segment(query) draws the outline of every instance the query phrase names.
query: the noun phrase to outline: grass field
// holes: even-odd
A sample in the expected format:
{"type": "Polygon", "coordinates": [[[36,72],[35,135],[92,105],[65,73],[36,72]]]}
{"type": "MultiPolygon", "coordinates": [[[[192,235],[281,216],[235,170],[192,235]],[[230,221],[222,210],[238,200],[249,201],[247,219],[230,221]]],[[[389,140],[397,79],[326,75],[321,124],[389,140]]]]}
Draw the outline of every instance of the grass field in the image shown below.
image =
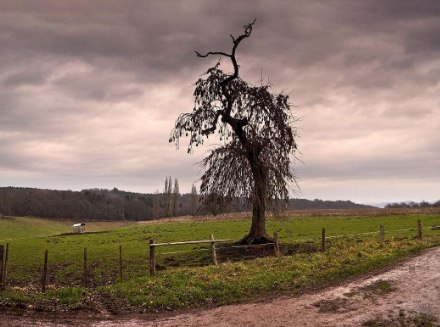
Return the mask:
{"type": "MultiPolygon", "coordinates": [[[[77,221],[59,220],[53,220],[31,217],[0,217],[0,244],[12,240],[41,237],[72,232],[72,224],[77,223],[77,221]]],[[[87,222],[87,230],[92,232],[108,230],[120,227],[135,224],[132,222],[108,222],[96,221],[96,222],[87,222]]]]}
{"type": "Polygon", "coordinates": [[[211,233],[218,239],[239,240],[249,229],[249,220],[178,222],[172,222],[118,227],[114,224],[99,223],[87,225],[88,231],[94,230],[99,232],[81,235],[31,237],[65,232],[64,228],[71,226],[70,222],[50,222],[45,231],[45,222],[37,219],[33,228],[31,218],[16,218],[15,223],[0,221],[1,243],[9,242],[8,280],[9,286],[19,286],[21,290],[11,289],[0,294],[0,302],[7,303],[15,301],[49,301],[55,299],[70,306],[85,305],[88,292],[103,294],[114,302],[121,301],[142,309],[173,308],[212,304],[221,304],[242,301],[255,296],[276,292],[296,293],[303,289],[379,267],[422,248],[440,244],[440,231],[429,230],[429,226],[440,225],[440,215],[396,215],[391,216],[289,218],[281,220],[268,220],[267,225],[269,233],[277,231],[285,250],[292,248],[298,253],[277,258],[270,257],[234,262],[236,258],[227,258],[219,248],[219,257],[222,264],[216,267],[209,266],[210,254],[207,247],[190,245],[158,248],[158,267],[163,270],[155,277],[148,277],[148,243],[150,238],[155,238],[157,242],[181,241],[207,239],[211,233]],[[45,249],[49,251],[49,291],[44,295],[38,293],[45,249]],[[98,287],[85,292],[82,288],[83,248],[87,248],[90,271],[90,285],[98,287]],[[323,226],[327,231],[329,250],[325,253],[317,252],[323,226]],[[386,244],[378,244],[378,234],[355,235],[363,233],[377,232],[382,223],[386,228],[386,244]],[[119,244],[123,250],[123,283],[112,285],[118,281],[119,244]],[[416,241],[418,219],[422,220],[424,227],[424,242],[416,241]]]}

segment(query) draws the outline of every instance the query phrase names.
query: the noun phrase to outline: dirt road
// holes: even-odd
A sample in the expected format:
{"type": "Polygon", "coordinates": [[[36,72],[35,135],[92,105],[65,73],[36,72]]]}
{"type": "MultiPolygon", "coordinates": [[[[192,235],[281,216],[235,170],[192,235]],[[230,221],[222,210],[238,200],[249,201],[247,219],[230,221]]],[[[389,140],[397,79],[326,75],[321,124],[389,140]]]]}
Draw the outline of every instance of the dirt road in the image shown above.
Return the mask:
{"type": "Polygon", "coordinates": [[[151,326],[157,327],[186,326],[214,326],[219,327],[240,326],[361,326],[364,322],[372,319],[409,316],[411,313],[426,314],[440,319],[440,247],[425,251],[422,255],[410,259],[386,272],[367,277],[363,277],[336,287],[328,288],[312,294],[306,294],[299,297],[291,298],[283,297],[264,302],[226,306],[213,309],[181,314],[173,317],[161,317],[148,321],[148,317],[116,319],[111,317],[104,320],[71,317],[67,318],[16,317],[0,316],[0,326],[28,326],[28,325],[53,327],[58,326],[130,327],[151,326]]]}

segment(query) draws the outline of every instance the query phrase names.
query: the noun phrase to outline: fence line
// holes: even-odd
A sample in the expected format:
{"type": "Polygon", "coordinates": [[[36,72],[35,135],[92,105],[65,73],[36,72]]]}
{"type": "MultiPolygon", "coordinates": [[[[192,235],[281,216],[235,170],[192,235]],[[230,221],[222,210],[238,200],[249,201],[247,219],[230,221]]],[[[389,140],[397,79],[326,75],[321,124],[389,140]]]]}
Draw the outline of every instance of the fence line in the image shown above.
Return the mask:
{"type": "MultiPolygon", "coordinates": [[[[273,247],[274,255],[278,256],[280,253],[280,246],[277,232],[274,232],[274,243],[247,245],[228,245],[217,247],[215,245],[234,241],[229,239],[221,239],[215,240],[213,234],[208,240],[198,240],[173,242],[155,243],[155,239],[150,239],[150,275],[156,274],[156,256],[161,255],[197,252],[206,252],[211,251],[212,257],[212,264],[217,265],[217,252],[230,249],[268,247],[273,247]],[[156,247],[191,245],[197,244],[209,244],[210,248],[199,248],[188,250],[161,252],[156,251],[156,247]]],[[[321,237],[317,237],[305,239],[296,239],[294,243],[309,242],[315,242],[320,239],[321,241],[321,251],[326,251],[326,241],[338,238],[354,237],[368,235],[379,234],[378,241],[382,243],[385,241],[385,234],[387,234],[404,231],[416,231],[415,239],[422,240],[423,230],[434,230],[434,227],[423,227],[422,222],[418,219],[416,228],[403,228],[385,231],[384,225],[380,225],[380,230],[355,234],[343,234],[326,236],[324,227],[322,230],[321,237]]],[[[4,289],[6,285],[6,264],[8,257],[9,244],[6,244],[6,254],[4,245],[0,245],[0,290],[4,289]]],[[[82,283],[84,287],[89,287],[91,283],[91,277],[90,268],[88,264],[87,248],[84,248],[83,259],[83,270],[82,283]]],[[[41,279],[41,290],[45,292],[48,275],[48,249],[44,254],[44,260],[43,273],[41,279]]],[[[122,246],[120,243],[119,248],[119,281],[122,281],[122,246]]]]}
{"type": "Polygon", "coordinates": [[[217,243],[224,242],[229,242],[233,240],[231,239],[222,239],[218,240],[203,240],[189,241],[173,242],[159,243],[155,243],[150,246],[156,247],[159,246],[167,246],[180,245],[197,244],[208,243],[212,243],[213,241],[217,243]]]}
{"type": "Polygon", "coordinates": [[[355,234],[346,234],[327,236],[326,239],[336,238],[343,237],[350,237],[364,235],[376,234],[380,232],[378,231],[373,231],[375,232],[370,232],[355,234]]]}
{"type": "Polygon", "coordinates": [[[156,275],[156,247],[163,246],[175,246],[195,244],[200,244],[207,243],[211,244],[212,260],[213,264],[217,266],[217,257],[216,252],[215,243],[220,243],[233,241],[229,239],[223,239],[215,240],[212,234],[209,240],[184,241],[176,242],[155,243],[155,239],[150,239],[150,243],[149,270],[151,276],[156,275]]]}
{"type": "MultiPolygon", "coordinates": [[[[151,276],[156,275],[156,258],[158,254],[185,253],[193,252],[204,251],[210,250],[212,255],[212,262],[214,265],[218,265],[217,258],[217,254],[216,243],[222,243],[231,242],[233,239],[221,239],[215,240],[212,233],[209,240],[199,240],[174,242],[156,243],[154,239],[150,239],[150,243],[149,270],[151,276]],[[210,244],[210,249],[194,249],[187,251],[175,251],[164,253],[156,253],[156,247],[165,246],[173,246],[190,245],[192,244],[210,244]]],[[[275,231],[274,236],[274,243],[266,244],[261,244],[265,246],[270,245],[274,246],[274,254],[278,257],[279,253],[278,235],[275,231]]],[[[257,245],[242,245],[240,246],[234,246],[237,247],[251,247],[257,245]]]]}
{"type": "MultiPolygon", "coordinates": [[[[244,248],[255,247],[274,246],[274,253],[277,257],[280,253],[280,245],[278,239],[278,233],[274,232],[274,242],[272,243],[248,245],[240,245],[224,246],[216,249],[215,243],[221,243],[233,241],[229,239],[225,240],[214,240],[212,233],[210,240],[189,241],[160,243],[155,243],[154,239],[150,240],[150,275],[154,275],[156,272],[156,260],[155,247],[162,246],[195,244],[210,243],[211,245],[211,249],[195,249],[183,251],[175,251],[162,253],[160,254],[186,253],[211,250],[212,254],[212,261],[215,266],[217,263],[217,253],[215,252],[231,248],[244,248]]],[[[322,228],[321,237],[303,240],[297,240],[297,242],[304,241],[314,241],[320,238],[321,242],[321,251],[325,253],[326,247],[326,240],[344,237],[354,237],[366,235],[379,234],[379,242],[383,243],[385,239],[385,225],[380,225],[379,231],[375,231],[355,234],[346,234],[326,236],[326,229],[322,228]]],[[[417,222],[418,239],[422,241],[422,231],[429,228],[423,228],[421,221],[419,219],[417,222]]],[[[401,231],[414,231],[414,228],[409,228],[405,229],[389,230],[386,233],[401,231]]]]}

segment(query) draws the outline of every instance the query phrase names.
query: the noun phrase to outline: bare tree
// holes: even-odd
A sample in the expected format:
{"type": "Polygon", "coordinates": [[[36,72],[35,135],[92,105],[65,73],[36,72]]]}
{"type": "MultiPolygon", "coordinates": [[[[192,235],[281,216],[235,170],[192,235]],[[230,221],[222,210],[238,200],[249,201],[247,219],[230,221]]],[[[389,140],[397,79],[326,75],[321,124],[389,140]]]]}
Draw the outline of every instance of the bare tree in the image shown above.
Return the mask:
{"type": "Polygon", "coordinates": [[[179,186],[177,178],[175,178],[174,189],[173,188],[172,201],[172,214],[173,216],[177,216],[177,209],[178,211],[180,193],[179,192],[179,186]]]}
{"type": "Polygon", "coordinates": [[[196,52],[197,56],[203,58],[214,55],[230,59],[234,71],[228,74],[219,69],[220,61],[206,72],[206,78],[201,78],[197,81],[194,93],[195,105],[192,113],[184,113],[179,116],[171,133],[170,142],[174,141],[178,147],[181,136],[189,136],[188,153],[192,152],[193,146],[203,145],[205,137],[218,133],[223,144],[215,148],[202,162],[205,172],[201,179],[201,197],[204,202],[215,201],[229,201],[235,197],[248,198],[252,204],[252,224],[248,235],[242,239],[241,243],[264,243],[272,241],[266,232],[265,219],[266,207],[273,208],[281,199],[287,200],[289,195],[288,184],[296,181],[291,166],[291,158],[296,149],[296,130],[293,126],[295,120],[291,112],[288,95],[272,93],[269,85],[254,86],[239,78],[239,66],[236,59],[236,50],[240,43],[251,35],[255,20],[244,27],[244,33],[237,37],[232,36],[232,49],[230,53],[222,52],[208,52],[204,54],[196,52]]]}
{"type": "Polygon", "coordinates": [[[172,190],[173,192],[172,185],[172,179],[170,175],[168,179],[167,196],[167,215],[168,217],[172,215],[172,190]]]}
{"type": "Polygon", "coordinates": [[[172,212],[172,199],[173,195],[172,180],[171,175],[170,177],[166,177],[163,195],[164,207],[164,215],[168,217],[171,216],[172,212]]]}

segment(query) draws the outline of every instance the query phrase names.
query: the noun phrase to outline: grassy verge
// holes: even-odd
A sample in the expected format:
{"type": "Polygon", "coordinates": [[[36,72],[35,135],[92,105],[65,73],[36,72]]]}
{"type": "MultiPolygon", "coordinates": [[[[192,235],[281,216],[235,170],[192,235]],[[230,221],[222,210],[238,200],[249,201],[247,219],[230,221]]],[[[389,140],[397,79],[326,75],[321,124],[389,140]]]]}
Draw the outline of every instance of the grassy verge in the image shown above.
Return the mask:
{"type": "Polygon", "coordinates": [[[374,242],[366,242],[362,244],[350,244],[346,242],[339,242],[335,244],[325,253],[298,254],[290,256],[261,258],[239,263],[225,263],[216,267],[212,266],[197,268],[184,268],[162,272],[155,278],[141,278],[102,289],[113,297],[127,299],[133,306],[147,309],[186,308],[209,304],[220,305],[251,300],[259,296],[279,294],[298,294],[309,288],[320,286],[352,276],[357,275],[388,265],[396,260],[415,253],[421,249],[431,245],[429,242],[420,243],[412,241],[390,243],[385,246],[374,242]]]}

